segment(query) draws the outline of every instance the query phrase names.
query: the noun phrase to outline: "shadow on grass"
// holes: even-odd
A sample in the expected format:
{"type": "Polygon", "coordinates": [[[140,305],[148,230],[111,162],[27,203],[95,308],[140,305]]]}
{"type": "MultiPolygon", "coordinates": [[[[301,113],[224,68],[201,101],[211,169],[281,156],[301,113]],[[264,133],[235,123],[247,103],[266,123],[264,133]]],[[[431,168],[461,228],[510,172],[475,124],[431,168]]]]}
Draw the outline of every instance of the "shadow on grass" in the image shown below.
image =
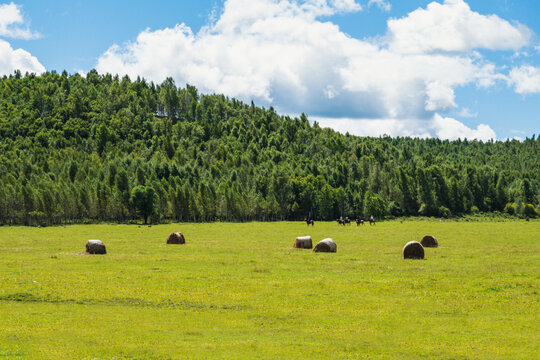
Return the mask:
{"type": "Polygon", "coordinates": [[[240,305],[226,305],[209,304],[180,300],[166,299],[159,302],[154,302],[136,298],[120,298],[98,299],[62,299],[57,297],[45,296],[39,296],[29,293],[14,293],[0,296],[0,302],[42,303],[59,304],[92,305],[119,306],[147,307],[158,308],[181,309],[190,310],[188,309],[209,310],[245,310],[248,306],[240,305]]]}

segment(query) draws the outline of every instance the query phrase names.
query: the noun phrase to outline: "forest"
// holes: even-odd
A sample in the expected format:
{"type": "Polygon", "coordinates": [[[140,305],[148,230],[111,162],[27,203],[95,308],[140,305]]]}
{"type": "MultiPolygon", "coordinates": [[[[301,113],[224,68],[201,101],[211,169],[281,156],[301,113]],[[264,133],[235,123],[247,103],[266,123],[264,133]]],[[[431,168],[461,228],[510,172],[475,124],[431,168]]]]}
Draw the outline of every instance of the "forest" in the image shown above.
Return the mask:
{"type": "Polygon", "coordinates": [[[15,73],[0,80],[0,224],[45,225],[69,223],[142,221],[156,223],[171,221],[207,222],[212,221],[334,220],[340,216],[377,218],[407,216],[457,217],[473,213],[498,213],[510,216],[537,217],[540,213],[540,138],[533,136],[522,141],[482,141],[378,137],[361,137],[340,133],[308,120],[306,115],[294,117],[280,115],[272,108],[263,108],[221,95],[203,95],[193,86],[178,87],[170,77],[160,84],[108,74],[99,74],[94,69],[86,75],[50,72],[40,75],[15,73]]]}

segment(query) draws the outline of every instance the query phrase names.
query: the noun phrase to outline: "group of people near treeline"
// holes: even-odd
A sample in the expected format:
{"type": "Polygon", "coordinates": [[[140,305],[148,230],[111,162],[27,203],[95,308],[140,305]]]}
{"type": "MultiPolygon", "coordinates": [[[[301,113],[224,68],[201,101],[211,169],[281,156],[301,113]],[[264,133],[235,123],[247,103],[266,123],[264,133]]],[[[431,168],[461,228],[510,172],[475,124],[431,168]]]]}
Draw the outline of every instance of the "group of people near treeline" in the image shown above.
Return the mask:
{"type": "MultiPolygon", "coordinates": [[[[360,217],[356,217],[356,222],[357,226],[362,225],[364,225],[365,222],[369,222],[371,226],[376,224],[375,219],[372,214],[369,219],[364,219],[360,217]]],[[[347,215],[344,219],[342,215],[340,218],[336,220],[339,226],[340,225],[349,225],[351,224],[351,220],[347,215]]],[[[303,220],[307,223],[308,227],[310,225],[314,226],[314,220],[310,218],[306,218],[303,220]]]]}

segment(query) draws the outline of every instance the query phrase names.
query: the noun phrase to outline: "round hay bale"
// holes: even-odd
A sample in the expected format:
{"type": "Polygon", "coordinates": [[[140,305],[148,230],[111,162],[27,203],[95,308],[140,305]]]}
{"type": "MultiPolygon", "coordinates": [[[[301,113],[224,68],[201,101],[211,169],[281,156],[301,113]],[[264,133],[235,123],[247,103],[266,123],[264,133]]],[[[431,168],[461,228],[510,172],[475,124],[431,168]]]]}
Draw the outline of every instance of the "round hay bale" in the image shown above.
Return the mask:
{"type": "Polygon", "coordinates": [[[329,252],[333,253],[337,252],[337,245],[334,241],[334,240],[330,238],[327,238],[322,240],[313,248],[313,252],[329,252]]]}
{"type": "Polygon", "coordinates": [[[438,247],[438,242],[434,236],[430,235],[426,235],[422,238],[421,243],[423,247],[436,248],[438,247]]]}
{"type": "Polygon", "coordinates": [[[424,259],[424,250],[423,245],[416,241],[411,241],[406,244],[403,249],[403,255],[404,259],[424,259]]]}
{"type": "Polygon", "coordinates": [[[102,254],[100,255],[106,254],[106,248],[102,241],[100,240],[94,239],[92,240],[88,240],[86,244],[86,253],[89,254],[102,254]]]}
{"type": "Polygon", "coordinates": [[[297,237],[296,239],[293,247],[295,248],[302,249],[311,249],[313,248],[311,236],[300,236],[302,237],[297,237]]]}
{"type": "Polygon", "coordinates": [[[167,244],[185,244],[185,239],[184,235],[180,232],[176,232],[170,234],[167,239],[167,244]]]}

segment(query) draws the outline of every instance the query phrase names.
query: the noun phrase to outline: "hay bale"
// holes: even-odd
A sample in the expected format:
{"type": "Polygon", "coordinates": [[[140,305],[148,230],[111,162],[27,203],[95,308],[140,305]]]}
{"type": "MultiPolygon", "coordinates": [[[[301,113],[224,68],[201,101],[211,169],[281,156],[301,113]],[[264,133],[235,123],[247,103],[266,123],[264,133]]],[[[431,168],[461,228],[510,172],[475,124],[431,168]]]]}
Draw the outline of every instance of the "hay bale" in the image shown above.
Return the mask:
{"type": "Polygon", "coordinates": [[[438,247],[438,242],[434,236],[430,235],[426,235],[422,238],[421,243],[423,247],[436,248],[438,247]]]}
{"type": "Polygon", "coordinates": [[[295,248],[302,249],[311,249],[313,248],[311,236],[300,236],[302,237],[297,237],[296,239],[293,247],[295,248]]]}
{"type": "Polygon", "coordinates": [[[167,244],[185,244],[185,239],[184,235],[180,232],[176,232],[170,234],[167,239],[167,244]]]}
{"type": "Polygon", "coordinates": [[[86,254],[106,254],[106,248],[102,241],[100,240],[92,239],[94,240],[88,240],[86,244],[86,254]]]}
{"type": "Polygon", "coordinates": [[[406,244],[403,249],[403,255],[404,259],[424,259],[424,250],[423,245],[416,241],[411,241],[406,244]]]}
{"type": "Polygon", "coordinates": [[[327,238],[322,240],[314,247],[313,252],[330,252],[334,253],[337,252],[337,245],[334,241],[334,240],[330,238],[327,238]]]}

